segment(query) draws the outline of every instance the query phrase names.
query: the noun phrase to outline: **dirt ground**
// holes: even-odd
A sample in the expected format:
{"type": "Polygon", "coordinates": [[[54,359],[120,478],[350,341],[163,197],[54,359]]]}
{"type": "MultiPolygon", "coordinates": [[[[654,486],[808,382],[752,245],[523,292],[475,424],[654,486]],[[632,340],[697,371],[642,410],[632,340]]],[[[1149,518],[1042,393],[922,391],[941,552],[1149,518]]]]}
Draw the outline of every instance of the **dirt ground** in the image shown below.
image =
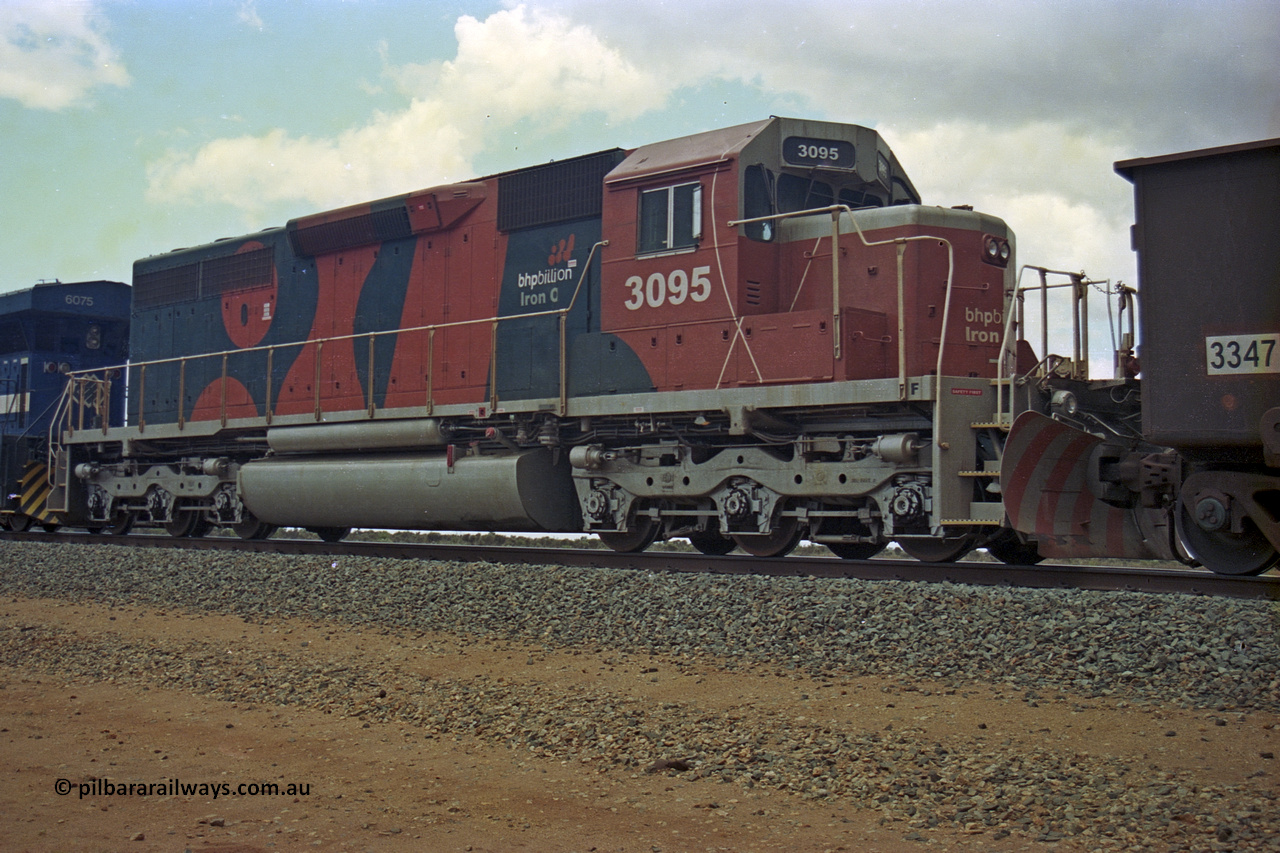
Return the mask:
{"type": "MultiPolygon", "coordinates": [[[[1078,839],[1043,845],[1029,838],[937,829],[922,837],[869,804],[810,799],[775,790],[616,766],[603,768],[531,755],[469,736],[430,738],[408,725],[376,722],[289,705],[233,703],[149,683],[145,672],[120,680],[69,679],[4,659],[0,666],[0,847],[7,851],[179,851],[234,853],[281,850],[364,851],[867,851],[1087,849],[1078,839]],[[196,786],[194,792],[159,788],[138,796],[109,794],[104,786],[133,782],[196,786]],[[293,795],[249,795],[261,782],[300,786],[293,795]]],[[[601,686],[647,700],[692,703],[708,714],[748,707],[777,711],[779,720],[821,719],[848,729],[880,730],[907,722],[935,744],[990,742],[992,749],[1050,749],[1075,755],[1117,755],[1154,771],[1189,771],[1199,783],[1258,784],[1259,770],[1276,789],[1274,752],[1280,745],[1274,714],[1164,710],[1054,696],[1032,704],[1001,685],[955,693],[924,684],[911,689],[873,679],[849,679],[820,690],[813,680],[761,668],[730,671],[711,661],[684,661],[583,650],[556,651],[442,635],[404,637],[339,625],[278,620],[251,624],[237,617],[86,605],[46,600],[8,599],[0,603],[0,631],[39,626],[87,637],[113,635],[163,649],[198,639],[232,648],[245,658],[270,652],[335,665],[462,679],[482,675],[568,693],[601,686]]]]}

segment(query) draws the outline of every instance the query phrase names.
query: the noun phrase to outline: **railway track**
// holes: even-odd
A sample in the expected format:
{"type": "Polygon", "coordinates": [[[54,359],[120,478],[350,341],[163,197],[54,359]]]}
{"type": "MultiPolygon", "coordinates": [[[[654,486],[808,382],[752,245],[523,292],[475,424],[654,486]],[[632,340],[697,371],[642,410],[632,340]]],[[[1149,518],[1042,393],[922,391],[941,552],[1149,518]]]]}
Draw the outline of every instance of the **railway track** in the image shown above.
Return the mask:
{"type": "Polygon", "coordinates": [[[48,533],[19,533],[0,531],[0,540],[114,546],[214,550],[297,555],[341,555],[416,560],[467,561],[628,569],[655,572],[888,580],[1034,588],[1171,593],[1253,599],[1280,600],[1280,574],[1271,573],[1260,577],[1239,577],[1215,574],[1201,569],[1159,569],[1053,565],[1019,566],[985,562],[930,563],[895,559],[849,560],[815,557],[765,558],[659,551],[626,554],[598,549],[517,547],[354,541],[330,543],[309,539],[279,538],[257,541],[217,536],[186,538],[141,534],[122,536],[68,532],[48,533]]]}

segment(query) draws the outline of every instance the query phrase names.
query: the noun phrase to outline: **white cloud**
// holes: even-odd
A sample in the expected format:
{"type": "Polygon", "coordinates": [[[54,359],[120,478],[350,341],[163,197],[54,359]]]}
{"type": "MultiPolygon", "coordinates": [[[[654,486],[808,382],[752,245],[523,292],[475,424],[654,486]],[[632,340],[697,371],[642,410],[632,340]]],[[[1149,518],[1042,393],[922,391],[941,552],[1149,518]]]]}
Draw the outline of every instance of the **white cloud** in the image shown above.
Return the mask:
{"type": "Polygon", "coordinates": [[[459,43],[456,60],[444,63],[440,74],[440,91],[456,92],[459,101],[483,103],[487,112],[564,124],[568,118],[600,109],[611,119],[629,118],[661,104],[665,90],[651,75],[632,64],[585,26],[573,25],[568,19],[542,12],[530,12],[524,6],[495,14],[482,22],[468,16],[460,19],[455,30],[459,43]]]}
{"type": "Polygon", "coordinates": [[[1043,120],[1126,135],[1147,145],[1163,137],[1180,147],[1222,144],[1267,136],[1280,110],[1276,57],[1280,55],[1280,5],[1273,0],[1088,0],[1074,3],[1013,0],[937,0],[904,3],[898,0],[788,0],[786,4],[733,2],[729,0],[641,0],[619,13],[616,5],[590,0],[543,0],[573,17],[683,85],[718,77],[742,81],[769,93],[796,93],[828,118],[873,125],[882,122],[921,124],[960,120],[983,120],[996,127],[1043,120]]]}
{"type": "Polygon", "coordinates": [[[28,108],[55,111],[83,104],[92,90],[104,85],[125,86],[131,82],[128,73],[114,48],[102,32],[101,18],[92,2],[48,2],[44,0],[6,0],[0,7],[0,97],[15,99],[28,108]]]}
{"type": "Polygon", "coordinates": [[[151,202],[219,200],[254,213],[273,201],[302,200],[318,207],[352,203],[471,176],[471,158],[491,140],[496,130],[520,125],[536,132],[560,128],[587,113],[601,112],[610,120],[632,117],[661,104],[667,89],[584,27],[574,25],[563,17],[519,7],[493,14],[483,21],[464,15],[454,27],[459,46],[455,57],[447,62],[387,69],[411,103],[401,111],[375,114],[369,122],[330,139],[298,138],[279,128],[264,135],[215,140],[194,153],[172,152],[147,167],[151,202]]]}
{"type": "Polygon", "coordinates": [[[877,127],[901,161],[927,203],[945,205],[972,204],[980,209],[993,210],[993,205],[1008,206],[1014,199],[1057,199],[1062,210],[1089,209],[1101,221],[1117,222],[1131,215],[1131,186],[1113,171],[1113,162],[1133,155],[1123,141],[1098,133],[1085,132],[1064,123],[1033,121],[1006,127],[971,121],[949,121],[930,125],[902,126],[884,123],[877,127]]]}
{"type": "Polygon", "coordinates": [[[261,30],[264,28],[264,23],[257,11],[255,0],[245,0],[241,4],[237,14],[237,19],[241,22],[254,29],[261,30]]]}

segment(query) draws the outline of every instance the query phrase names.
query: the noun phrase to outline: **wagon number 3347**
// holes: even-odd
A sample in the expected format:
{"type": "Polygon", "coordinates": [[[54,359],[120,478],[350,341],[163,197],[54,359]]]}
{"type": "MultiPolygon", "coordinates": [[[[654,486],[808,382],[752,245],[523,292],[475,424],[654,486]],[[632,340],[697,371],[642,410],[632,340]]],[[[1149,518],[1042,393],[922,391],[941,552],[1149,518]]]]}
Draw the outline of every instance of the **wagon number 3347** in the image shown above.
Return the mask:
{"type": "Polygon", "coordinates": [[[1280,352],[1276,352],[1280,335],[1242,335],[1206,337],[1207,371],[1209,375],[1252,374],[1263,373],[1280,373],[1280,352]]]}
{"type": "Polygon", "coordinates": [[[637,310],[646,304],[652,308],[658,308],[664,304],[679,305],[689,299],[695,302],[704,302],[711,294],[710,266],[693,267],[692,275],[679,268],[666,275],[660,272],[651,273],[646,280],[635,274],[625,281],[631,293],[624,306],[630,310],[637,310]]]}

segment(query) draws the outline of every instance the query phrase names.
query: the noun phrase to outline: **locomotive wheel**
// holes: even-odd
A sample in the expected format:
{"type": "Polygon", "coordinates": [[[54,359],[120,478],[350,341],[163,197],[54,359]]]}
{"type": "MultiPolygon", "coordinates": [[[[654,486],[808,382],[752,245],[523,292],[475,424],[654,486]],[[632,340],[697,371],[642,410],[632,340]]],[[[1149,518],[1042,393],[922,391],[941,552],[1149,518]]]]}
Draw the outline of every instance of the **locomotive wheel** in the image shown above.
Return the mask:
{"type": "Polygon", "coordinates": [[[264,540],[271,537],[277,530],[277,526],[262,521],[245,511],[242,522],[231,525],[232,529],[239,538],[246,540],[264,540]]]}
{"type": "Polygon", "coordinates": [[[126,511],[117,514],[114,521],[109,524],[96,524],[85,528],[88,533],[95,534],[106,533],[119,536],[128,534],[134,525],[134,516],[126,511]]]}
{"type": "Polygon", "coordinates": [[[839,543],[822,543],[839,558],[849,560],[869,560],[884,549],[884,543],[841,542],[839,543]]]}
{"type": "Polygon", "coordinates": [[[937,539],[919,539],[899,540],[898,545],[910,556],[922,562],[949,562],[959,560],[970,552],[976,544],[975,538],[968,535],[958,537],[937,539]]]}
{"type": "Polygon", "coordinates": [[[132,530],[135,520],[135,514],[128,512],[123,512],[118,514],[113,522],[105,529],[109,534],[120,536],[126,535],[132,530]]]}
{"type": "Polygon", "coordinates": [[[1037,543],[1031,541],[1023,542],[1014,531],[1006,531],[982,546],[994,557],[1005,564],[1016,565],[1036,565],[1044,559],[1039,553],[1037,543]]]}
{"type": "Polygon", "coordinates": [[[656,540],[660,526],[658,520],[651,517],[638,515],[633,520],[633,527],[625,532],[598,532],[598,536],[604,544],[614,551],[622,553],[633,553],[643,551],[656,540]]]}
{"type": "Polygon", "coordinates": [[[704,555],[715,556],[725,555],[733,551],[737,544],[732,538],[721,535],[717,529],[709,529],[702,532],[694,532],[689,535],[689,539],[694,548],[704,555]]]}
{"type": "Polygon", "coordinates": [[[322,541],[330,543],[336,543],[342,541],[351,531],[351,527],[310,527],[306,529],[318,536],[322,541]]]}
{"type": "Polygon", "coordinates": [[[1180,503],[1176,524],[1177,532],[1188,554],[1215,573],[1229,575],[1248,576],[1261,574],[1276,564],[1280,556],[1268,540],[1250,519],[1244,519],[1242,533],[1237,535],[1226,531],[1206,531],[1190,516],[1186,507],[1180,503]]]}
{"type": "Polygon", "coordinates": [[[47,533],[54,533],[61,527],[60,523],[55,521],[50,521],[48,522],[42,522],[40,525],[42,529],[47,533]]]}
{"type": "Polygon", "coordinates": [[[190,511],[177,514],[174,520],[164,524],[164,528],[169,535],[178,538],[201,538],[211,529],[209,523],[200,511],[190,511]]]}
{"type": "Polygon", "coordinates": [[[786,556],[799,544],[803,531],[799,518],[788,516],[779,517],[777,524],[771,533],[764,535],[733,534],[732,539],[743,551],[753,556],[765,558],[786,556]]]}
{"type": "Polygon", "coordinates": [[[20,512],[15,512],[10,518],[9,525],[9,529],[18,533],[27,532],[34,522],[34,519],[20,512]]]}

